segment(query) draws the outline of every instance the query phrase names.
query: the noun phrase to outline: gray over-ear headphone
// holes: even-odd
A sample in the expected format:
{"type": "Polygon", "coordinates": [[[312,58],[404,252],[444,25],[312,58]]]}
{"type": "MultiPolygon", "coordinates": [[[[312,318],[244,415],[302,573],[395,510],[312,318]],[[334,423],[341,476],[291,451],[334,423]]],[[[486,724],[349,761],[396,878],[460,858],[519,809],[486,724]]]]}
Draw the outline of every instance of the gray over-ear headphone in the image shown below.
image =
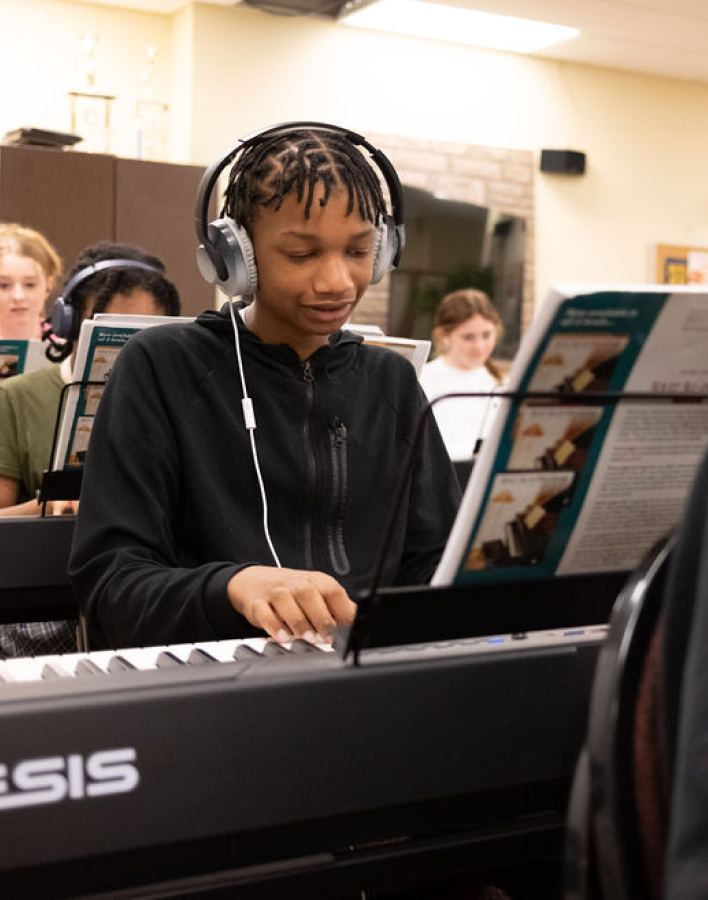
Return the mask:
{"type": "Polygon", "coordinates": [[[290,122],[264,129],[243,138],[225,155],[214,161],[203,174],[198,191],[195,214],[195,229],[200,243],[197,252],[197,262],[200,272],[207,282],[217,285],[230,297],[254,295],[257,285],[257,269],[252,243],[245,229],[229,217],[219,218],[207,224],[209,203],[213,189],[220,174],[241,152],[272,135],[301,129],[327,131],[342,135],[353,144],[365,148],[382,174],[387,185],[391,204],[391,214],[386,214],[377,231],[373,269],[371,283],[378,283],[387,272],[398,265],[405,242],[405,228],[403,218],[403,194],[401,185],[394,168],[383,152],[375,148],[362,136],[337,126],[315,122],[290,122]]]}
{"type": "Polygon", "coordinates": [[[75,312],[71,297],[76,288],[82,283],[95,274],[106,269],[125,268],[141,269],[156,272],[164,277],[163,272],[152,265],[141,261],[119,258],[98,261],[79,270],[71,279],[65,288],[62,295],[54,303],[49,317],[53,333],[60,338],[66,339],[71,334],[75,312]]]}

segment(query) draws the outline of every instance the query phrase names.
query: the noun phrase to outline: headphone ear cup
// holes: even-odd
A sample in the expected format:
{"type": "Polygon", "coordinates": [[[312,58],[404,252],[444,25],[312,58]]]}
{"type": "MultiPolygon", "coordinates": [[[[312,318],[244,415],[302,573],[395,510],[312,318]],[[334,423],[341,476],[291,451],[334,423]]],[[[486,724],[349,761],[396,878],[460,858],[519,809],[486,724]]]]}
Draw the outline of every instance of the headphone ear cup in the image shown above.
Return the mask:
{"type": "Polygon", "coordinates": [[[392,217],[387,215],[383,223],[378,226],[375,240],[373,269],[371,283],[376,284],[393,268],[398,246],[398,234],[392,217]]]}
{"type": "Polygon", "coordinates": [[[53,333],[58,337],[63,339],[67,339],[71,331],[73,322],[73,308],[71,304],[65,302],[63,297],[59,297],[54,303],[49,317],[53,333]]]}
{"type": "Polygon", "coordinates": [[[207,282],[217,285],[230,297],[238,295],[249,296],[254,294],[257,287],[257,271],[252,243],[245,229],[240,227],[230,218],[222,218],[210,223],[207,230],[208,245],[202,243],[197,250],[197,264],[200,272],[207,282]],[[220,276],[218,268],[224,268],[226,272],[225,278],[220,276]]]}

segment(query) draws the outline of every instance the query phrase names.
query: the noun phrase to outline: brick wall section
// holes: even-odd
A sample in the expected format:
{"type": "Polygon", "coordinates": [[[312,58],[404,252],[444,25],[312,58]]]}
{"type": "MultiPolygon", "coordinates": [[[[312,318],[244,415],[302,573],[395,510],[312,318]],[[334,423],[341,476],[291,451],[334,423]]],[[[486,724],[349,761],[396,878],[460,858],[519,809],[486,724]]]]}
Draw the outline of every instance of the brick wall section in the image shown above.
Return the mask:
{"type": "MultiPolygon", "coordinates": [[[[533,183],[533,155],[531,151],[478,146],[379,134],[367,135],[367,139],[390,158],[403,183],[432,192],[440,192],[453,199],[495,209],[525,219],[526,229],[522,331],[526,329],[532,318],[534,305],[534,255],[535,233],[533,183]]],[[[379,284],[371,286],[362,300],[354,317],[358,323],[379,325],[385,332],[387,325],[388,299],[388,277],[379,284]]]]}

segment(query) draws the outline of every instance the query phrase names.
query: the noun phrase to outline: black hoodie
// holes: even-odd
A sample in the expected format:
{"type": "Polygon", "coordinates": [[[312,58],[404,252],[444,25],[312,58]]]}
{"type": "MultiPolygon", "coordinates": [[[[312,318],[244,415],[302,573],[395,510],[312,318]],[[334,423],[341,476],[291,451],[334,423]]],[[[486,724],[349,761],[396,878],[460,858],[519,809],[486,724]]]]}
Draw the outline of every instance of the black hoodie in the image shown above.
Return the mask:
{"type": "MultiPolygon", "coordinates": [[[[87,614],[91,649],[232,638],[257,633],[229,604],[226,582],[246,564],[274,564],[262,528],[263,512],[249,436],[245,428],[231,319],[226,309],[204,313],[192,324],[171,324],[144,329],[129,340],[114,365],[95,420],[85,471],[70,568],[75,591],[87,614]]],[[[283,567],[322,570],[339,580],[353,600],[370,582],[393,494],[425,400],[410,362],[391,350],[363,343],[361,337],[346,330],[335,334],[304,363],[288,345],[267,345],[245,327],[237,314],[245,374],[256,417],[255,443],[268,503],[268,517],[273,544],[283,567]]],[[[441,555],[460,498],[456,478],[433,418],[429,417],[406,491],[385,568],[382,584],[412,584],[428,582],[441,555]]]]}

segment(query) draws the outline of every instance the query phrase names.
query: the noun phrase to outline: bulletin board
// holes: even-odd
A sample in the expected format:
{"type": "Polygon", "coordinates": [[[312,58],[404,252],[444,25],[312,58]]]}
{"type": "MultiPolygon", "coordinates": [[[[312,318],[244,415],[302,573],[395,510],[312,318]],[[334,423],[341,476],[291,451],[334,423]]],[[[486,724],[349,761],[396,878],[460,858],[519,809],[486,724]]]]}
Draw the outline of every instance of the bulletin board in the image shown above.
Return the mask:
{"type": "Polygon", "coordinates": [[[704,248],[675,245],[657,245],[656,266],[656,282],[662,284],[703,284],[708,283],[708,248],[704,248]]]}

